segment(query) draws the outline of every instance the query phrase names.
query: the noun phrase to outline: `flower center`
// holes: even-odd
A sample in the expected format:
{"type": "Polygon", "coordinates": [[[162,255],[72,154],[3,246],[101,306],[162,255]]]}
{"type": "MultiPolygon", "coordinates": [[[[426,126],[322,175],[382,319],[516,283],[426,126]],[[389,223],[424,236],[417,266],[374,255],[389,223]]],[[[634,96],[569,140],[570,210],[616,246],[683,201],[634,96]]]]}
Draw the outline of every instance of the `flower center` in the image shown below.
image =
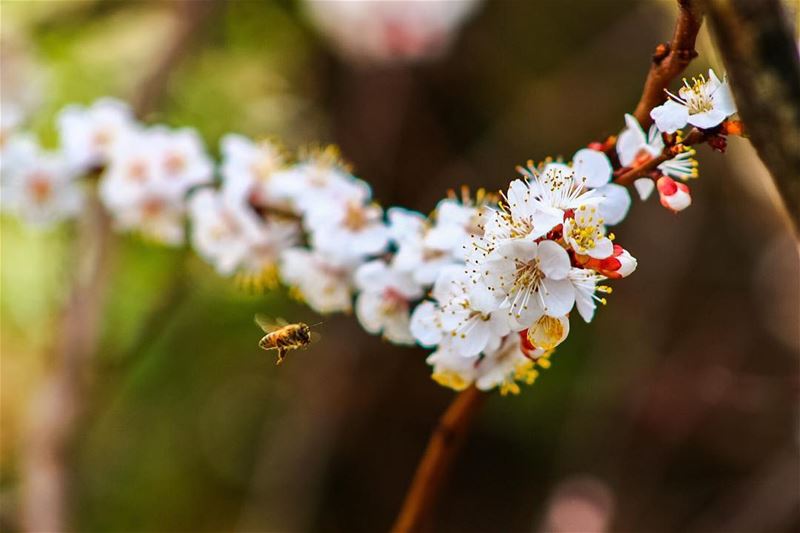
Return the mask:
{"type": "Polygon", "coordinates": [[[181,154],[177,153],[170,153],[166,155],[164,162],[164,169],[168,174],[173,176],[178,174],[184,170],[187,165],[186,160],[181,154]]]}
{"type": "Polygon", "coordinates": [[[363,229],[368,224],[368,219],[365,211],[359,204],[352,202],[347,205],[343,221],[343,226],[347,229],[353,232],[357,232],[363,229]]]}
{"type": "Polygon", "coordinates": [[[142,202],[142,210],[144,218],[150,219],[158,217],[164,211],[166,206],[164,201],[160,198],[156,197],[151,197],[142,202]]]}
{"type": "Polygon", "coordinates": [[[386,315],[391,315],[406,311],[408,307],[408,303],[405,297],[398,291],[391,287],[389,287],[384,290],[381,308],[382,313],[386,315]]]}
{"type": "Polygon", "coordinates": [[[35,203],[40,204],[38,205],[44,204],[52,198],[53,189],[52,184],[47,174],[40,172],[34,172],[29,176],[28,189],[35,203]]]}
{"type": "Polygon", "coordinates": [[[692,115],[710,111],[713,109],[714,105],[708,90],[708,82],[702,75],[697,78],[692,79],[691,86],[688,81],[684,79],[684,85],[679,92],[681,98],[692,115]]]}
{"type": "Polygon", "coordinates": [[[533,290],[537,290],[541,282],[545,277],[540,268],[540,260],[537,258],[529,262],[516,261],[516,272],[514,282],[514,291],[520,291],[526,289],[533,290]]]}
{"type": "Polygon", "coordinates": [[[108,146],[111,142],[113,138],[112,134],[108,130],[104,129],[100,129],[95,132],[92,138],[92,142],[96,147],[100,148],[104,148],[108,146]]]}
{"type": "Polygon", "coordinates": [[[147,167],[145,162],[141,160],[135,160],[129,164],[128,169],[128,177],[133,181],[138,182],[142,182],[146,180],[147,172],[147,167]]]}

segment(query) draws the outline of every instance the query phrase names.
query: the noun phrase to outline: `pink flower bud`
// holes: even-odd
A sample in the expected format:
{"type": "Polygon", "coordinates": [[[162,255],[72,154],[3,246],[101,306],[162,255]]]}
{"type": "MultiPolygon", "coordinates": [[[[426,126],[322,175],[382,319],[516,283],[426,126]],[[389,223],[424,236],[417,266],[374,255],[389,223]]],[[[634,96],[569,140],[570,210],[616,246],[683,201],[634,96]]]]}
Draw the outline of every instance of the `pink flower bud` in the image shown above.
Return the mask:
{"type": "Polygon", "coordinates": [[[632,273],[637,268],[637,260],[626,250],[622,246],[615,244],[613,247],[613,252],[610,257],[600,260],[584,256],[576,256],[578,263],[586,268],[592,269],[610,279],[617,279],[626,277],[632,273]]]}
{"type": "Polygon", "coordinates": [[[616,259],[620,262],[620,266],[616,272],[620,277],[626,277],[635,271],[637,265],[637,261],[626,249],[621,249],[621,251],[617,256],[616,254],[616,259]]]}
{"type": "Polygon", "coordinates": [[[657,182],[656,186],[659,193],[661,204],[666,208],[676,213],[685,209],[691,205],[691,197],[689,188],[685,183],[677,182],[668,176],[662,176],[657,182]]]}

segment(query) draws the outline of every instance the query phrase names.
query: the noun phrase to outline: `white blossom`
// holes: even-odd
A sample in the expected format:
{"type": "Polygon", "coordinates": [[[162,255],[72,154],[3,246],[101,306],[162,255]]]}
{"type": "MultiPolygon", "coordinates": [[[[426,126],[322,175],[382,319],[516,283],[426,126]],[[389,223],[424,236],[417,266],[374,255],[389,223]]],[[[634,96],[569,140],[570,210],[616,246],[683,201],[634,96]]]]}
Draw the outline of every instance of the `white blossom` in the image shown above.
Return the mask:
{"type": "Polygon", "coordinates": [[[58,116],[57,123],[62,149],[69,162],[81,169],[87,170],[105,165],[120,143],[137,127],[130,109],[124,102],[109,98],[101,98],[88,107],[73,105],[66,106],[58,116]]]}
{"type": "Polygon", "coordinates": [[[374,260],[359,267],[355,274],[355,283],[360,292],[356,301],[356,316],[363,327],[369,332],[375,334],[381,333],[387,340],[399,344],[413,344],[414,340],[409,328],[409,319],[410,303],[424,295],[421,286],[415,282],[410,274],[399,271],[382,260],[374,260]]]}
{"type": "MultiPolygon", "coordinates": [[[[621,165],[627,167],[639,166],[644,164],[663,153],[665,145],[660,132],[654,123],[646,135],[637,120],[630,114],[625,114],[626,128],[618,137],[616,146],[621,165]]],[[[694,158],[696,151],[691,148],[687,148],[672,158],[659,164],[656,168],[667,176],[686,180],[698,177],[697,162],[694,158]]],[[[649,178],[639,178],[633,183],[641,199],[646,200],[654,189],[654,181],[649,178]]]]}
{"type": "Polygon", "coordinates": [[[558,243],[548,240],[538,243],[523,239],[517,239],[503,243],[488,255],[486,262],[480,266],[480,274],[487,286],[500,300],[502,305],[508,308],[509,317],[516,330],[524,329],[543,315],[558,317],[567,314],[575,303],[575,290],[571,282],[567,279],[571,266],[568,254],[558,243]]]}
{"type": "Polygon", "coordinates": [[[582,255],[586,255],[598,259],[602,259],[611,255],[613,251],[613,243],[606,235],[603,218],[599,216],[597,208],[593,207],[582,206],[574,212],[574,217],[567,218],[564,223],[563,232],[565,238],[575,252],[582,255]]]}
{"type": "Polygon", "coordinates": [[[33,226],[45,227],[74,216],[80,211],[84,202],[84,191],[80,183],[76,180],[77,175],[73,167],[60,152],[44,152],[32,136],[22,135],[10,139],[4,153],[9,159],[4,162],[2,170],[2,204],[4,209],[14,214],[33,226]]]}
{"type": "Polygon", "coordinates": [[[664,104],[653,109],[651,115],[658,129],[666,133],[673,133],[688,124],[703,129],[710,129],[722,123],[727,117],[736,113],[736,107],[726,78],[720,81],[712,69],[709,69],[708,78],[701,76],[692,80],[691,84],[684,79],[684,86],[679,89],[678,94],[668,93],[669,99],[664,104]]]}
{"type": "Polygon", "coordinates": [[[356,201],[348,201],[343,203],[331,202],[321,205],[305,217],[306,226],[310,230],[312,247],[328,256],[344,261],[350,261],[378,254],[385,250],[389,242],[389,231],[383,220],[383,209],[376,204],[363,205],[356,201]]]}
{"type": "Polygon", "coordinates": [[[236,272],[251,274],[261,274],[278,269],[277,265],[283,251],[296,244],[298,236],[298,225],[277,219],[262,219],[246,201],[209,188],[205,188],[198,191],[191,196],[189,203],[192,226],[192,243],[197,252],[214,265],[220,274],[228,276],[236,272]]]}
{"type": "Polygon", "coordinates": [[[439,344],[442,337],[446,338],[451,348],[461,355],[467,357],[473,356],[485,351],[495,350],[510,331],[506,311],[500,308],[498,300],[481,281],[471,279],[462,268],[453,266],[442,271],[432,293],[439,305],[432,308],[429,302],[416,308],[412,317],[412,332],[417,340],[424,345],[439,344]]]}
{"type": "Polygon", "coordinates": [[[184,239],[184,219],[186,211],[186,195],[190,188],[210,181],[212,168],[196,134],[190,130],[169,131],[160,128],[127,136],[124,144],[115,150],[100,184],[101,197],[119,229],[138,231],[148,237],[169,245],[180,245],[184,239]]]}
{"type": "Polygon", "coordinates": [[[402,271],[411,273],[416,282],[425,285],[433,285],[443,268],[458,263],[452,249],[431,246],[429,236],[433,229],[426,217],[419,213],[399,208],[390,208],[387,214],[389,225],[388,230],[392,241],[397,247],[393,262],[394,267],[402,271]]]}
{"type": "MultiPolygon", "coordinates": [[[[220,172],[227,187],[240,187],[248,190],[251,203],[258,206],[273,206],[280,203],[274,199],[271,189],[271,184],[274,174],[284,168],[285,161],[281,148],[269,141],[255,142],[241,135],[235,134],[227,134],[220,142],[222,157],[221,168],[220,172]]],[[[283,207],[289,207],[285,201],[283,207]]]]}
{"type": "Polygon", "coordinates": [[[288,168],[283,169],[273,173],[269,181],[268,194],[276,202],[286,202],[305,215],[312,215],[320,210],[324,211],[334,204],[342,205],[346,203],[364,204],[369,201],[371,193],[368,185],[350,174],[338,159],[338,152],[330,148],[288,168]]]}
{"type": "Polygon", "coordinates": [[[351,264],[339,264],[332,262],[321,253],[302,248],[292,248],[285,251],[281,256],[280,271],[282,279],[287,283],[295,287],[304,301],[314,310],[320,313],[348,312],[352,309],[353,283],[353,273],[355,266],[351,264]]]}

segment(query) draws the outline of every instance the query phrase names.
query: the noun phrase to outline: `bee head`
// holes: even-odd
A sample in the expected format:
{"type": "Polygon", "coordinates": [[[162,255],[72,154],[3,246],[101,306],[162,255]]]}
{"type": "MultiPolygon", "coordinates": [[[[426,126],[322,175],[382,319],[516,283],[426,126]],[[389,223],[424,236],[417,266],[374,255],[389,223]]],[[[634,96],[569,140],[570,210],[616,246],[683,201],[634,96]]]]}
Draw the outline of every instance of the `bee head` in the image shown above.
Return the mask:
{"type": "Polygon", "coordinates": [[[305,324],[302,324],[300,328],[298,333],[303,342],[310,342],[311,338],[311,334],[309,326],[305,324]]]}

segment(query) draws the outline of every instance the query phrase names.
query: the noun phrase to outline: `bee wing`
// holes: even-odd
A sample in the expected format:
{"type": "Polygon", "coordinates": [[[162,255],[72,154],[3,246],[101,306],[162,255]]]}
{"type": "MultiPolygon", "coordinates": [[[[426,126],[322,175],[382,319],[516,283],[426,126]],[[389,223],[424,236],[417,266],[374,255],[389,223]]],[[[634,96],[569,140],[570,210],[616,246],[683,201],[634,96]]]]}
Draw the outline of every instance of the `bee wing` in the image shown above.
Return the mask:
{"type": "Polygon", "coordinates": [[[254,319],[256,324],[266,333],[269,333],[282,326],[275,320],[270,318],[265,315],[259,313],[255,315],[254,319]]]}

